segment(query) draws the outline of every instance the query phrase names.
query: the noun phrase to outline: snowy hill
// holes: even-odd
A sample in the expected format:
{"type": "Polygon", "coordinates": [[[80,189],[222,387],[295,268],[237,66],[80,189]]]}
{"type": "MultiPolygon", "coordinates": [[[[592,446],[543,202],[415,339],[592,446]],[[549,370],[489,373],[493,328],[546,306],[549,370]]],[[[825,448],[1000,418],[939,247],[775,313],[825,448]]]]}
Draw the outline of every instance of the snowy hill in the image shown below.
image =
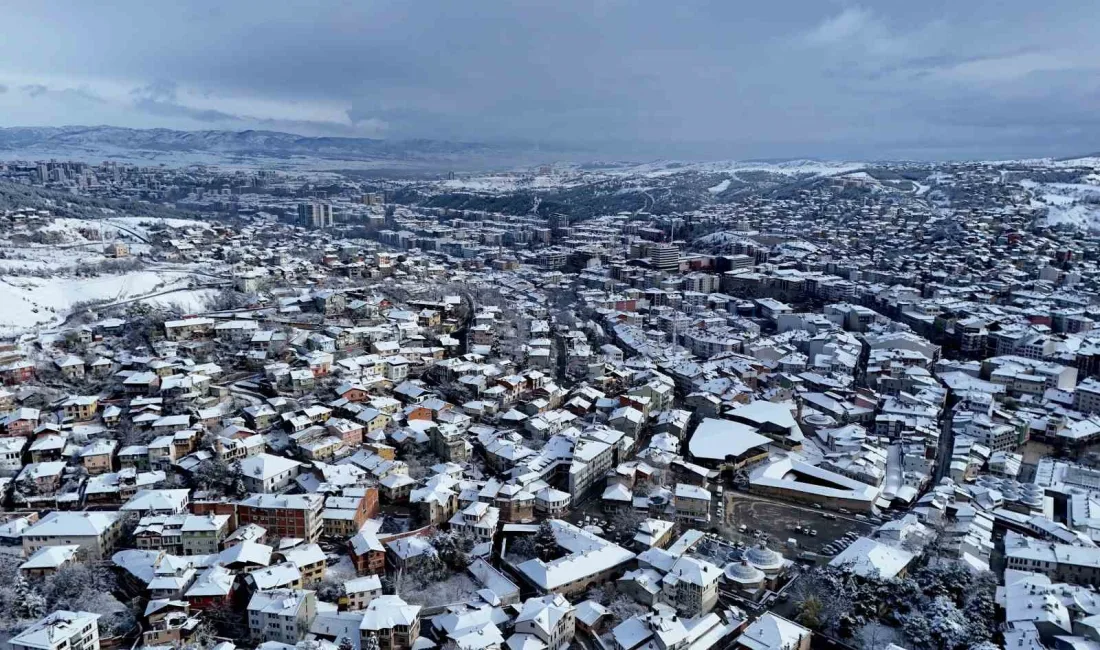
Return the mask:
{"type": "Polygon", "coordinates": [[[480,144],[429,140],[383,140],[363,138],[311,137],[272,131],[182,131],[166,129],[133,129],[104,126],[73,126],[69,127],[24,127],[0,128],[0,159],[34,159],[46,157],[94,161],[109,159],[146,164],[153,162],[174,165],[204,164],[289,166],[298,168],[319,167],[373,167],[432,168],[469,167],[529,160],[528,152],[480,144]]]}

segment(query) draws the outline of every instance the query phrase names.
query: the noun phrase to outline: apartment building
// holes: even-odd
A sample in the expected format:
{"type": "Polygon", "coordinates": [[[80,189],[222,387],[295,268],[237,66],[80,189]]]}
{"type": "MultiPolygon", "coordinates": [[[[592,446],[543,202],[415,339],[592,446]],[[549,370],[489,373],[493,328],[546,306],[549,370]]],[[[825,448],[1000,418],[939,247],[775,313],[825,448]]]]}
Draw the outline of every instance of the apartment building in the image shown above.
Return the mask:
{"type": "Polygon", "coordinates": [[[255,494],[237,504],[238,524],[243,525],[251,523],[262,527],[273,537],[301,538],[311,543],[318,540],[323,529],[324,496],[314,493],[309,494],[285,495],[255,494]]]}
{"type": "Polygon", "coordinates": [[[220,549],[217,543],[227,535],[229,515],[212,515],[148,515],[140,519],[133,535],[134,546],[139,549],[148,550],[161,550],[175,555],[206,553],[217,553],[220,549]],[[194,537],[201,539],[206,536],[198,536],[193,533],[212,531],[220,532],[220,537],[212,534],[213,544],[194,544],[194,537]],[[191,551],[184,551],[184,530],[186,526],[192,531],[190,548],[200,547],[205,550],[191,551]]]}
{"type": "Polygon", "coordinates": [[[684,524],[705,523],[710,521],[710,510],[712,495],[708,489],[695,485],[680,483],[675,486],[674,501],[677,522],[684,524]]]}
{"type": "Polygon", "coordinates": [[[122,520],[119,512],[78,512],[56,511],[50,513],[22,533],[22,541],[24,552],[28,557],[43,547],[75,545],[79,546],[89,561],[97,561],[108,557],[117,545],[121,534],[122,520]]]}
{"type": "Polygon", "coordinates": [[[99,614],[59,610],[48,615],[8,641],[13,650],[96,650],[100,648],[98,624],[99,614]]]}
{"type": "Polygon", "coordinates": [[[251,638],[254,642],[272,641],[293,645],[304,639],[316,614],[317,602],[315,592],[309,590],[293,589],[277,589],[270,591],[262,591],[254,594],[248,604],[248,625],[251,638]]]}
{"type": "Polygon", "coordinates": [[[676,609],[679,614],[686,617],[695,617],[710,612],[717,603],[719,581],[723,574],[720,568],[706,561],[682,555],[673,565],[661,581],[661,599],[676,609]]]}

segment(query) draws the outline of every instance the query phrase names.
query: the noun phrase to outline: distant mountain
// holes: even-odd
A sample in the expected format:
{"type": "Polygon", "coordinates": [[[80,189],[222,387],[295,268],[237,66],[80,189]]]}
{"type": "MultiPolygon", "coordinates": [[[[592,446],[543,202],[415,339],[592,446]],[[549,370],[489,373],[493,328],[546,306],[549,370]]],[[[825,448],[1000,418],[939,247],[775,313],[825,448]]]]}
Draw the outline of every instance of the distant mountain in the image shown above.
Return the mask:
{"type": "Polygon", "coordinates": [[[167,129],[134,129],[105,126],[71,126],[67,127],[22,127],[0,128],[0,158],[11,159],[50,156],[61,158],[98,160],[111,159],[149,163],[184,164],[277,164],[281,160],[286,166],[337,168],[348,162],[353,167],[477,167],[533,160],[542,157],[521,148],[509,148],[483,144],[428,140],[385,140],[364,138],[310,137],[281,132],[252,130],[244,131],[182,131],[167,129]]]}

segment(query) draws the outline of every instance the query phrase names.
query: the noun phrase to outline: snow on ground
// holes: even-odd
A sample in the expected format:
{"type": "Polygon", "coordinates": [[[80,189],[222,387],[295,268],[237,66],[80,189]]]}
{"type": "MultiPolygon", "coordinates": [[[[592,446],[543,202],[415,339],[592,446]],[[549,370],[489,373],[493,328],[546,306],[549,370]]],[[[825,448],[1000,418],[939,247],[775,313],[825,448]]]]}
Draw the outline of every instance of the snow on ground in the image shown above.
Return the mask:
{"type": "Polygon", "coordinates": [[[503,193],[526,189],[549,189],[567,187],[575,184],[576,174],[566,177],[559,174],[543,174],[537,175],[517,173],[473,176],[444,180],[439,183],[439,187],[447,190],[491,192],[496,193],[503,193]]]}
{"type": "Polygon", "coordinates": [[[858,170],[867,167],[866,163],[852,162],[839,162],[804,160],[792,160],[774,163],[760,162],[719,161],[703,163],[692,163],[676,161],[659,161],[635,165],[628,165],[618,168],[602,170],[614,175],[629,175],[638,174],[655,177],[665,176],[687,172],[722,173],[732,174],[742,171],[761,171],[792,176],[830,176],[858,170]]]}
{"type": "Polygon", "coordinates": [[[725,191],[729,186],[731,182],[730,179],[724,179],[718,184],[708,188],[708,192],[715,194],[719,194],[725,191]]]}
{"type": "Polygon", "coordinates": [[[220,293],[218,289],[195,289],[193,290],[182,290],[155,296],[142,300],[142,303],[157,307],[168,308],[177,307],[185,313],[196,313],[204,311],[208,303],[220,293]]]}
{"type": "Polygon", "coordinates": [[[1040,183],[1029,180],[1022,180],[1020,185],[1032,192],[1031,207],[1047,209],[1046,221],[1047,225],[1059,225],[1063,224],[1091,230],[1100,230],[1100,185],[1078,183],[1040,183]]]}
{"type": "Polygon", "coordinates": [[[23,271],[59,270],[76,266],[82,263],[97,263],[106,259],[98,246],[67,247],[69,248],[44,245],[26,245],[11,247],[0,245],[0,249],[4,257],[0,261],[0,273],[18,274],[23,271]]]}
{"type": "Polygon", "coordinates": [[[139,217],[111,217],[103,220],[105,223],[129,229],[143,236],[149,236],[149,227],[158,224],[173,228],[189,228],[210,229],[210,224],[204,221],[185,219],[139,217]]]}
{"type": "Polygon", "coordinates": [[[8,335],[61,322],[69,313],[75,304],[87,301],[106,301],[117,302],[173,288],[185,287],[190,279],[187,273],[147,271],[135,271],[129,273],[88,278],[59,277],[46,279],[33,277],[0,276],[0,303],[5,307],[0,312],[0,334],[8,335]]]}

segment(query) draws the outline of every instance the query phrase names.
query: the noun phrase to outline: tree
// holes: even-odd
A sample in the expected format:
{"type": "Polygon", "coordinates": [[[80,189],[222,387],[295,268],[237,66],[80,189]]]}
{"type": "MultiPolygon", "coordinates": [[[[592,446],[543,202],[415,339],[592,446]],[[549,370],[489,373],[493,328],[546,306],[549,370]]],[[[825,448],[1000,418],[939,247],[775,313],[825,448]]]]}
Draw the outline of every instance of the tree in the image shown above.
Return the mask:
{"type": "Polygon", "coordinates": [[[509,540],[507,547],[507,554],[512,562],[518,563],[538,557],[535,541],[535,536],[527,535],[509,540]]]}
{"type": "Polygon", "coordinates": [[[562,554],[554,534],[554,530],[549,520],[544,520],[540,525],[538,532],[536,534],[534,543],[537,557],[544,562],[551,562],[562,554]]]}
{"type": "Polygon", "coordinates": [[[811,629],[817,630],[821,628],[821,620],[822,604],[819,598],[815,596],[809,596],[798,604],[798,621],[803,625],[811,629]]]}
{"type": "Polygon", "coordinates": [[[376,632],[371,632],[367,637],[361,644],[361,650],[380,650],[379,642],[377,636],[376,632]]]}
{"type": "Polygon", "coordinates": [[[337,650],[354,650],[354,646],[350,639],[346,636],[342,636],[337,647],[337,650]]]}

